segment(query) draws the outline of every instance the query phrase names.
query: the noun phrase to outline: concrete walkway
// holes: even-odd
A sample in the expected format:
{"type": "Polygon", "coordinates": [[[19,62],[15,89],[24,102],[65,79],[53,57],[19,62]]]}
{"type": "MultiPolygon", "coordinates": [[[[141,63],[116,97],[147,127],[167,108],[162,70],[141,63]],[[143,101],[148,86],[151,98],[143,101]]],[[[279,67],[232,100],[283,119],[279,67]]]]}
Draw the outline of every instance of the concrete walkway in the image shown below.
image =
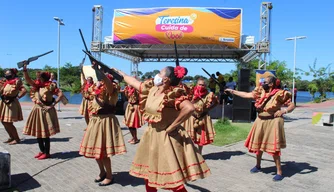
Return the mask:
{"type": "MultiPolygon", "coordinates": [[[[327,112],[334,111],[334,102],[319,105],[304,105],[299,107],[292,113],[287,115],[285,127],[288,147],[282,152],[282,166],[285,178],[280,182],[272,182],[275,169],[271,156],[265,154],[262,165],[263,172],[251,175],[248,170],[255,165],[255,156],[247,152],[242,142],[223,147],[210,146],[204,147],[204,156],[213,174],[206,179],[193,182],[186,185],[187,191],[211,191],[216,192],[227,191],[246,192],[255,191],[333,191],[334,167],[334,132],[333,127],[317,127],[311,125],[312,112],[317,111],[327,112]]],[[[0,146],[11,152],[11,160],[12,182],[13,186],[22,191],[117,191],[132,192],[145,191],[143,180],[130,176],[128,172],[137,147],[127,143],[128,154],[112,157],[113,172],[115,177],[115,184],[107,187],[99,187],[93,181],[98,172],[98,168],[94,160],[79,156],[78,151],[80,143],[84,133],[85,124],[84,119],[78,114],[78,106],[74,106],[62,107],[63,111],[58,114],[62,132],[51,138],[51,147],[52,159],[40,161],[33,158],[38,151],[38,146],[34,137],[25,136],[21,134],[25,121],[15,124],[23,140],[21,144],[13,146],[6,145],[1,142],[0,146]]],[[[29,103],[22,103],[25,120],[33,104],[29,103]]],[[[1,124],[0,127],[1,141],[7,139],[7,134],[1,124]]],[[[126,127],[122,124],[126,141],[130,136],[126,127]]],[[[141,136],[146,127],[139,129],[139,135],[141,136]]],[[[124,118],[119,117],[120,124],[124,118]]]]}

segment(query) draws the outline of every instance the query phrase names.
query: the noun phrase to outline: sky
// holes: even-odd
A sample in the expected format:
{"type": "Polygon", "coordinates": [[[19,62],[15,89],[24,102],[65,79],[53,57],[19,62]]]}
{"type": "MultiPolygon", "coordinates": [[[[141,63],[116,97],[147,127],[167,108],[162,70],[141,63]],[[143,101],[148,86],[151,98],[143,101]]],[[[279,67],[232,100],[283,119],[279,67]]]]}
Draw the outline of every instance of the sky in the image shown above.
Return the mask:
{"type": "MultiPolygon", "coordinates": [[[[58,17],[64,20],[65,26],[61,26],[61,57],[60,62],[62,67],[67,61],[77,66],[84,56],[82,49],[84,48],[79,34],[78,29],[82,29],[88,46],[90,46],[92,30],[92,6],[102,4],[104,12],[102,37],[110,36],[112,32],[113,9],[130,8],[173,7],[210,7],[243,8],[242,34],[255,36],[256,43],[259,39],[260,15],[260,6],[262,1],[258,0],[201,0],[197,1],[181,0],[156,1],[152,0],[141,1],[125,0],[120,1],[102,0],[65,0],[50,1],[40,0],[0,0],[0,64],[1,68],[16,67],[17,62],[53,49],[54,52],[30,64],[30,68],[41,68],[46,65],[57,67],[57,54],[58,24],[52,17],[58,17]]],[[[334,51],[334,13],[331,0],[312,1],[308,0],[273,0],[271,41],[272,45],[271,60],[286,61],[288,67],[293,68],[294,50],[293,41],[286,41],[285,38],[296,36],[307,36],[307,39],[297,40],[297,50],[296,67],[307,70],[309,64],[313,64],[315,58],[317,58],[317,67],[326,66],[330,63],[334,63],[333,55],[334,51]]],[[[225,74],[236,68],[233,63],[180,63],[189,69],[189,75],[206,75],[200,68],[203,67],[210,72],[220,71],[225,74]]],[[[126,60],[102,53],[102,62],[126,72],[130,72],[130,62],[126,60]]],[[[147,63],[139,63],[139,71],[145,72],[163,68],[168,65],[174,65],[174,63],[147,63]]],[[[85,65],[89,65],[87,58],[85,65]]]]}

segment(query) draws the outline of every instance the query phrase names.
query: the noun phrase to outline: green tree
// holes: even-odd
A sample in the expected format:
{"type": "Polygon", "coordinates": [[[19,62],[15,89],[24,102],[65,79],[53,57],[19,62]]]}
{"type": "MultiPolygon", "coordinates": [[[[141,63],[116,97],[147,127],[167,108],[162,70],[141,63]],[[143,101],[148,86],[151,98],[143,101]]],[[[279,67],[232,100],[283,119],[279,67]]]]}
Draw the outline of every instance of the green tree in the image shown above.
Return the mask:
{"type": "MultiPolygon", "coordinates": [[[[69,62],[67,62],[64,66],[60,68],[60,85],[63,91],[69,91],[72,93],[79,93],[81,89],[80,68],[79,66],[74,66],[69,62]]],[[[49,71],[53,71],[52,67],[49,71]]]]}
{"type": "MultiPolygon", "coordinates": [[[[266,67],[267,70],[275,70],[276,72],[276,76],[281,80],[282,84],[287,83],[292,81],[293,73],[287,66],[286,62],[282,61],[274,60],[276,61],[273,61],[269,64],[266,67]]],[[[236,70],[232,70],[230,74],[233,78],[236,81],[238,78],[239,69],[246,68],[251,70],[250,81],[256,81],[256,71],[258,68],[258,64],[259,60],[255,59],[246,64],[242,63],[237,63],[236,66],[237,69],[236,70]]]]}
{"type": "MultiPolygon", "coordinates": [[[[307,80],[298,80],[300,79],[296,80],[296,85],[295,85],[298,90],[301,91],[307,91],[309,90],[308,85],[311,83],[307,80]]],[[[292,87],[292,83],[287,85],[290,87],[292,87]]]]}
{"type": "Polygon", "coordinates": [[[208,80],[206,79],[208,78],[201,75],[196,75],[192,78],[195,80],[200,79],[198,78],[203,78],[204,80],[208,80]]]}
{"type": "Polygon", "coordinates": [[[155,71],[147,72],[141,77],[142,80],[147,79],[154,78],[155,75],[161,72],[158,70],[153,70],[155,71]]]}
{"type": "MultiPolygon", "coordinates": [[[[140,71],[137,71],[137,76],[140,77],[144,74],[140,71]]],[[[133,72],[132,70],[131,75],[133,75],[134,77],[135,73],[134,70],[133,72]]]]}
{"type": "Polygon", "coordinates": [[[194,80],[194,77],[190,76],[186,76],[182,79],[185,80],[190,80],[188,81],[193,80],[194,80]]]}
{"type": "Polygon", "coordinates": [[[315,98],[315,93],[316,93],[318,89],[316,84],[312,83],[308,85],[308,90],[310,94],[311,94],[313,99],[315,98]]]}
{"type": "MultiPolygon", "coordinates": [[[[317,68],[317,59],[314,60],[313,65],[309,65],[309,71],[305,71],[301,69],[299,69],[297,70],[302,72],[301,73],[307,76],[311,76],[315,79],[312,80],[312,84],[314,84],[315,86],[311,85],[312,89],[316,86],[317,90],[320,94],[320,98],[323,99],[327,98],[326,97],[326,92],[330,92],[332,91],[333,81],[331,81],[333,75],[334,74],[329,71],[329,68],[331,64],[329,64],[325,67],[323,67],[317,68]]],[[[310,86],[309,89],[310,91],[310,86]]]]}

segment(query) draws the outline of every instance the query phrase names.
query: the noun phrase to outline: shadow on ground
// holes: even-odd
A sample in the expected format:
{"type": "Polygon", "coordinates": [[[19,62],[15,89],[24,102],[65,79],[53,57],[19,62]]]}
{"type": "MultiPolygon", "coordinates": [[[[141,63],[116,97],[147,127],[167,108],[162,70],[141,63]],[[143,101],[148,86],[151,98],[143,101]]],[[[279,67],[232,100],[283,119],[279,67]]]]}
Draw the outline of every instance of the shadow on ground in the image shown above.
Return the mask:
{"type": "MultiPolygon", "coordinates": [[[[52,143],[53,142],[67,142],[71,139],[73,138],[71,137],[66,137],[64,138],[50,138],[50,142],[52,143]]],[[[21,142],[23,144],[36,144],[38,143],[36,138],[31,138],[27,139],[23,138],[21,142]]]]}
{"type": "Polygon", "coordinates": [[[288,117],[284,117],[284,122],[290,122],[300,120],[311,119],[313,118],[306,117],[294,118],[288,117]]]}
{"type": "Polygon", "coordinates": [[[244,155],[245,153],[241,151],[223,151],[221,152],[211,153],[204,155],[203,154],[204,159],[211,160],[225,160],[229,159],[233,156],[237,156],[244,155]]]}
{"type": "Polygon", "coordinates": [[[79,151],[70,151],[66,152],[60,152],[52,154],[51,153],[51,158],[54,159],[71,159],[79,157],[81,157],[81,155],[79,155],[79,151]]]}
{"type": "Polygon", "coordinates": [[[35,189],[41,187],[41,185],[31,176],[27,173],[21,173],[19,174],[15,174],[11,176],[12,184],[12,188],[11,188],[7,190],[3,190],[7,192],[16,191],[26,191],[35,189]]]}
{"type": "Polygon", "coordinates": [[[80,117],[60,117],[57,119],[81,119],[85,118],[82,116],[78,116],[80,117]]]}
{"type": "MultiPolygon", "coordinates": [[[[282,162],[282,168],[283,176],[286,177],[291,177],[295,175],[296,174],[307,174],[318,171],[318,168],[310,165],[309,163],[302,162],[288,161],[286,162],[282,162]]],[[[262,171],[263,173],[275,175],[276,173],[276,168],[277,167],[274,166],[270,167],[262,168],[262,171]]]]}
{"type": "Polygon", "coordinates": [[[119,184],[123,186],[127,186],[129,185],[134,186],[145,185],[144,180],[144,179],[139,178],[131,176],[129,173],[130,172],[114,172],[113,175],[115,179],[115,181],[114,179],[115,184],[119,184]]]}
{"type": "Polygon", "coordinates": [[[184,184],[188,187],[193,188],[191,189],[197,190],[201,192],[210,192],[210,190],[208,190],[199,186],[192,184],[188,183],[184,184]]]}

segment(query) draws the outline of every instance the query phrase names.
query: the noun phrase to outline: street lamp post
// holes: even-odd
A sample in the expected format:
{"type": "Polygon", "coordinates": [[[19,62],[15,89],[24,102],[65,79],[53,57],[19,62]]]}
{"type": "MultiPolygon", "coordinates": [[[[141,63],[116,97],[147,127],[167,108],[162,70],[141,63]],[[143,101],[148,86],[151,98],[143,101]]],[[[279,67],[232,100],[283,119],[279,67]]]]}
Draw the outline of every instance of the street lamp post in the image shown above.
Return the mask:
{"type": "MultiPolygon", "coordinates": [[[[54,21],[55,19],[58,23],[58,56],[57,61],[58,65],[57,72],[57,85],[59,89],[60,87],[60,26],[63,25],[63,26],[65,25],[63,21],[64,20],[57,17],[54,17],[54,21]]],[[[58,111],[60,111],[60,101],[58,104],[58,111]]]]}
{"type": "Polygon", "coordinates": [[[294,92],[295,86],[295,81],[296,65],[296,49],[297,39],[304,39],[307,37],[305,36],[296,36],[294,37],[286,38],[287,41],[292,40],[294,40],[294,63],[293,78],[292,96],[292,101],[294,104],[295,100],[294,102],[295,90],[294,92]]]}

